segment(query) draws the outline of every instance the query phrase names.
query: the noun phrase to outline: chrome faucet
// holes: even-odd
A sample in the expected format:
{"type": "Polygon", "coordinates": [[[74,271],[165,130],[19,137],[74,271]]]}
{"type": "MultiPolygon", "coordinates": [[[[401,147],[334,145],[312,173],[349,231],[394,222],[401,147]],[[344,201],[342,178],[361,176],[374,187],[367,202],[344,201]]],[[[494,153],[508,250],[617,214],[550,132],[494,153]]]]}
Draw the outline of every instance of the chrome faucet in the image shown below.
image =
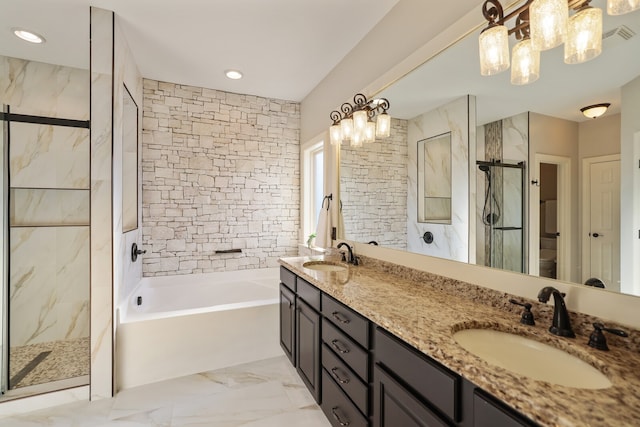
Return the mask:
{"type": "Polygon", "coordinates": [[[575,334],[571,327],[569,315],[563,297],[564,295],[554,288],[549,286],[541,289],[538,295],[539,302],[547,303],[552,294],[554,297],[554,312],[552,326],[548,329],[552,334],[560,336],[574,338],[575,334]]]}
{"type": "Polygon", "coordinates": [[[350,245],[349,245],[345,242],[343,242],[337,245],[338,250],[339,249],[345,245],[348,251],[348,258],[345,258],[345,254],[343,252],[343,261],[345,261],[350,264],[357,265],[358,265],[358,260],[356,256],[354,256],[353,250],[350,245]]]}

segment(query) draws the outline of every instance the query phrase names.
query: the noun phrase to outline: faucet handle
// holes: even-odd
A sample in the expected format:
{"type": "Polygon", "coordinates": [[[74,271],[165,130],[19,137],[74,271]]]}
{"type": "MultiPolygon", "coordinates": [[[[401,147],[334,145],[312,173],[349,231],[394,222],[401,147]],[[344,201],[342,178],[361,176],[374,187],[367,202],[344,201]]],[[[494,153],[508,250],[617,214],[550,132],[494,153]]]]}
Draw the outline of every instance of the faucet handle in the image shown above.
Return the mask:
{"type": "Polygon", "coordinates": [[[589,346],[600,350],[607,351],[609,350],[606,340],[606,338],[602,331],[606,331],[613,334],[617,335],[621,337],[628,337],[628,335],[625,331],[618,329],[614,329],[605,327],[603,323],[593,323],[594,329],[590,336],[588,343],[589,346]]]}
{"type": "Polygon", "coordinates": [[[509,300],[510,303],[524,307],[524,310],[521,318],[520,323],[527,325],[535,325],[535,322],[533,314],[531,311],[532,305],[529,303],[523,303],[518,301],[514,299],[509,300]]]}

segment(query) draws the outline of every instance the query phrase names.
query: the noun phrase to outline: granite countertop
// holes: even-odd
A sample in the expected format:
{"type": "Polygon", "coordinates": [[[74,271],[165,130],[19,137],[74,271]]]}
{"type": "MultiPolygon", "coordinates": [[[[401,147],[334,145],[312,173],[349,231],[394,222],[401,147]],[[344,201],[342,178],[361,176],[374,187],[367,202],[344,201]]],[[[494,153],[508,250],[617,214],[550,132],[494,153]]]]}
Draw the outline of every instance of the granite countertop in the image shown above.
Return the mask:
{"type": "MultiPolygon", "coordinates": [[[[413,277],[394,272],[393,267],[379,268],[374,261],[358,266],[350,266],[346,272],[329,272],[312,270],[303,267],[304,262],[323,259],[316,257],[281,258],[280,264],[316,286],[324,292],[352,308],[373,322],[399,337],[409,344],[503,401],[510,406],[543,426],[640,426],[640,354],[635,350],[614,345],[611,334],[607,334],[610,351],[600,351],[587,346],[588,333],[574,324],[577,337],[573,339],[557,337],[547,331],[551,323],[549,311],[535,305],[536,327],[519,324],[520,317],[517,310],[509,310],[508,295],[460,282],[451,285],[452,280],[427,273],[429,281],[419,274],[413,277]],[[519,376],[485,361],[463,349],[453,338],[453,332],[472,327],[494,329],[526,336],[566,351],[595,367],[606,375],[613,384],[610,388],[594,390],[571,388],[519,376]]],[[[639,335],[634,331],[631,337],[639,335]]]]}

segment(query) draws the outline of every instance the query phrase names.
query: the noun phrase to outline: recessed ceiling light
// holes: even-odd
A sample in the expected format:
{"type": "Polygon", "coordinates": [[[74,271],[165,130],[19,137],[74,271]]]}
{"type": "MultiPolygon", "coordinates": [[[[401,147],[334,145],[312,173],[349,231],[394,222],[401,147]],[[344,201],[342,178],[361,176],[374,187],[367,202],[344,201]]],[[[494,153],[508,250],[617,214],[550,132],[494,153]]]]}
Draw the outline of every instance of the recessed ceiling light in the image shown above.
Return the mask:
{"type": "Polygon", "coordinates": [[[230,79],[234,79],[235,80],[240,79],[244,76],[243,75],[240,71],[234,70],[226,70],[225,73],[226,77],[230,79]]]}
{"type": "Polygon", "coordinates": [[[13,28],[12,30],[15,36],[19,37],[21,39],[31,43],[38,44],[44,43],[46,41],[44,37],[38,34],[28,30],[20,28],[13,28]]]}

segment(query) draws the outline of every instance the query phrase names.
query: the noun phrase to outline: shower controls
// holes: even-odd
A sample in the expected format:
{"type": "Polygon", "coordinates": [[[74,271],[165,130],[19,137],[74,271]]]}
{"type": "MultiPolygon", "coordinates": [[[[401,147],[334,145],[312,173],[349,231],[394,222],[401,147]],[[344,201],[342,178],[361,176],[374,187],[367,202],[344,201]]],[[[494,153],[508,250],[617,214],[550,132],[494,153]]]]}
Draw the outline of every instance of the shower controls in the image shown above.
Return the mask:
{"type": "Polygon", "coordinates": [[[433,233],[429,231],[428,231],[424,233],[422,237],[425,243],[430,244],[433,242],[434,238],[433,233]]]}
{"type": "Polygon", "coordinates": [[[132,262],[136,262],[139,255],[147,253],[146,252],[146,250],[140,250],[137,245],[138,244],[134,242],[132,245],[131,252],[131,258],[132,262]]]}

